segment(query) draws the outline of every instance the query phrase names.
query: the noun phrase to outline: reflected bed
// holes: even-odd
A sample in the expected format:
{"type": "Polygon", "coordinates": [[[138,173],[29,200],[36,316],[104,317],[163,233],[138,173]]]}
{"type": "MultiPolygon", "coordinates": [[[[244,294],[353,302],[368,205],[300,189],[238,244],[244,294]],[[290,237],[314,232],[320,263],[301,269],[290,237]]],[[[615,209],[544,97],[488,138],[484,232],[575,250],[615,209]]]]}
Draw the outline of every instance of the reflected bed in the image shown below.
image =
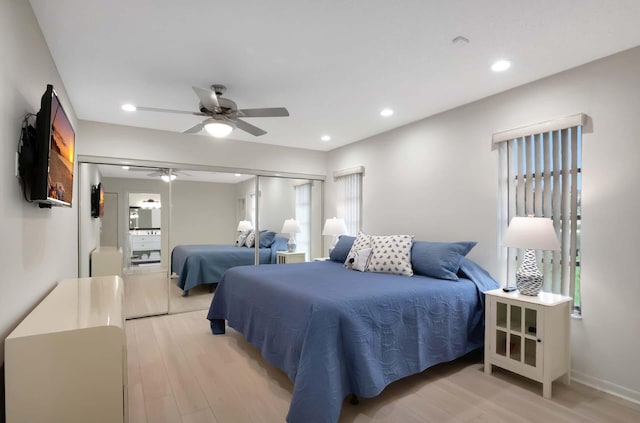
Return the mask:
{"type": "MultiPolygon", "coordinates": [[[[223,274],[229,269],[236,266],[253,265],[255,260],[255,248],[237,247],[233,244],[223,245],[208,244],[206,245],[178,245],[173,249],[171,257],[171,272],[178,275],[177,286],[181,288],[186,296],[189,290],[199,285],[219,283],[223,274]]],[[[270,247],[259,248],[259,264],[271,264],[276,262],[276,252],[287,249],[287,240],[277,236],[270,247]]]]}

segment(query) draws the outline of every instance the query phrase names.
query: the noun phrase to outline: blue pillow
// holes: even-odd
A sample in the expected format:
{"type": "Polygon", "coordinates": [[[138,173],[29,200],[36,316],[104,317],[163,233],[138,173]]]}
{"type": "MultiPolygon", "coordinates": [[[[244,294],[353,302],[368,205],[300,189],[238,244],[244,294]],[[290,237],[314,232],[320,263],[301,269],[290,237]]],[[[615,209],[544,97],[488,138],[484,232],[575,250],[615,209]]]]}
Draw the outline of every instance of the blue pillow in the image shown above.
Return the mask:
{"type": "Polygon", "coordinates": [[[272,231],[268,231],[264,230],[265,231],[260,231],[260,243],[259,247],[262,248],[270,248],[273,243],[275,239],[276,235],[276,233],[272,231]]]}
{"type": "Polygon", "coordinates": [[[356,238],[352,236],[341,235],[336,245],[330,254],[330,260],[343,263],[345,262],[353,244],[356,238]]]}
{"type": "Polygon", "coordinates": [[[475,242],[456,242],[452,243],[440,242],[414,241],[411,251],[411,264],[415,274],[427,276],[441,279],[458,280],[457,272],[460,266],[461,258],[467,254],[477,243],[475,242]]]}

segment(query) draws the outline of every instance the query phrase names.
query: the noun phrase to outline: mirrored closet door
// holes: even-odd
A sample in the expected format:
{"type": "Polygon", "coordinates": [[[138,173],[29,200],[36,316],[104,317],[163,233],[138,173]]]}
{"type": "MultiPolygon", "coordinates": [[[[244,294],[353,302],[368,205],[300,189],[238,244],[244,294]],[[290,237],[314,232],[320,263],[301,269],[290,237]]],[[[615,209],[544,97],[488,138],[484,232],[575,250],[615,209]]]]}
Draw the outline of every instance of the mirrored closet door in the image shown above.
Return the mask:
{"type": "Polygon", "coordinates": [[[131,318],[168,313],[168,294],[169,236],[170,196],[171,188],[171,170],[166,168],[126,166],[92,163],[79,163],[80,173],[79,185],[82,197],[86,195],[91,204],[91,194],[99,184],[104,194],[104,212],[102,216],[89,217],[86,208],[92,208],[90,204],[86,207],[82,198],[79,210],[79,250],[80,276],[96,275],[95,269],[91,269],[91,251],[95,248],[103,249],[107,247],[117,249],[121,255],[121,274],[125,284],[125,317],[131,318]]]}
{"type": "Polygon", "coordinates": [[[81,277],[91,275],[90,256],[93,249],[107,246],[121,250],[121,271],[125,284],[126,318],[208,309],[215,292],[215,288],[226,270],[233,266],[283,264],[306,261],[322,256],[323,182],[319,180],[268,176],[216,171],[198,168],[163,166],[140,166],[80,162],[80,190],[88,194],[80,199],[79,273],[81,277]],[[100,218],[91,218],[90,194],[98,183],[104,191],[104,215],[100,218]]]}
{"type": "Polygon", "coordinates": [[[171,229],[170,236],[171,263],[170,296],[169,313],[175,313],[205,309],[209,307],[217,283],[231,262],[236,265],[254,265],[254,257],[249,248],[234,245],[239,235],[238,226],[240,221],[255,222],[254,198],[249,193],[255,186],[255,176],[246,174],[195,170],[177,171],[177,177],[172,183],[171,229]]]}

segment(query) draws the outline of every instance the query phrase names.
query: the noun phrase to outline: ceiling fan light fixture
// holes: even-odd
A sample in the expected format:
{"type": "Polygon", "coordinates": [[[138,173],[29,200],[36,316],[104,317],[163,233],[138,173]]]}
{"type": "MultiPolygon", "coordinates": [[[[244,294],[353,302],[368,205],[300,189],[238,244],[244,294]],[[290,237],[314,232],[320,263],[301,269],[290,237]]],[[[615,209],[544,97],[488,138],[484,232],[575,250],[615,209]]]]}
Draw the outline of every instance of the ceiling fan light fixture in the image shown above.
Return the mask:
{"type": "Polygon", "coordinates": [[[178,177],[174,174],[168,175],[169,174],[165,174],[161,176],[161,179],[165,182],[169,182],[174,180],[178,177]]]}
{"type": "Polygon", "coordinates": [[[131,104],[124,104],[121,106],[122,110],[129,112],[132,112],[137,110],[137,108],[135,105],[131,104]]]}
{"type": "Polygon", "coordinates": [[[233,126],[228,123],[220,121],[214,120],[212,119],[204,125],[205,130],[212,136],[215,138],[223,138],[229,135],[233,130],[233,126]]]}

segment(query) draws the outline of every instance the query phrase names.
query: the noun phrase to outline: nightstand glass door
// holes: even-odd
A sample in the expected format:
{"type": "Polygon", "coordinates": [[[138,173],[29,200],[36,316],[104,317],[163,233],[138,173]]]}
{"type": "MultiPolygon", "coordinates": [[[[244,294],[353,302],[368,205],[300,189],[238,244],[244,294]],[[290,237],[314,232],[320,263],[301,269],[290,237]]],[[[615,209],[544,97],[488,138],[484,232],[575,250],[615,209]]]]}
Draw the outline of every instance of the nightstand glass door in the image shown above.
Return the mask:
{"type": "Polygon", "coordinates": [[[541,342],[538,341],[541,335],[540,320],[539,318],[540,314],[536,306],[522,305],[522,303],[514,304],[498,301],[496,302],[495,325],[495,353],[516,363],[523,363],[534,368],[540,368],[542,354],[541,353],[541,342]]]}

